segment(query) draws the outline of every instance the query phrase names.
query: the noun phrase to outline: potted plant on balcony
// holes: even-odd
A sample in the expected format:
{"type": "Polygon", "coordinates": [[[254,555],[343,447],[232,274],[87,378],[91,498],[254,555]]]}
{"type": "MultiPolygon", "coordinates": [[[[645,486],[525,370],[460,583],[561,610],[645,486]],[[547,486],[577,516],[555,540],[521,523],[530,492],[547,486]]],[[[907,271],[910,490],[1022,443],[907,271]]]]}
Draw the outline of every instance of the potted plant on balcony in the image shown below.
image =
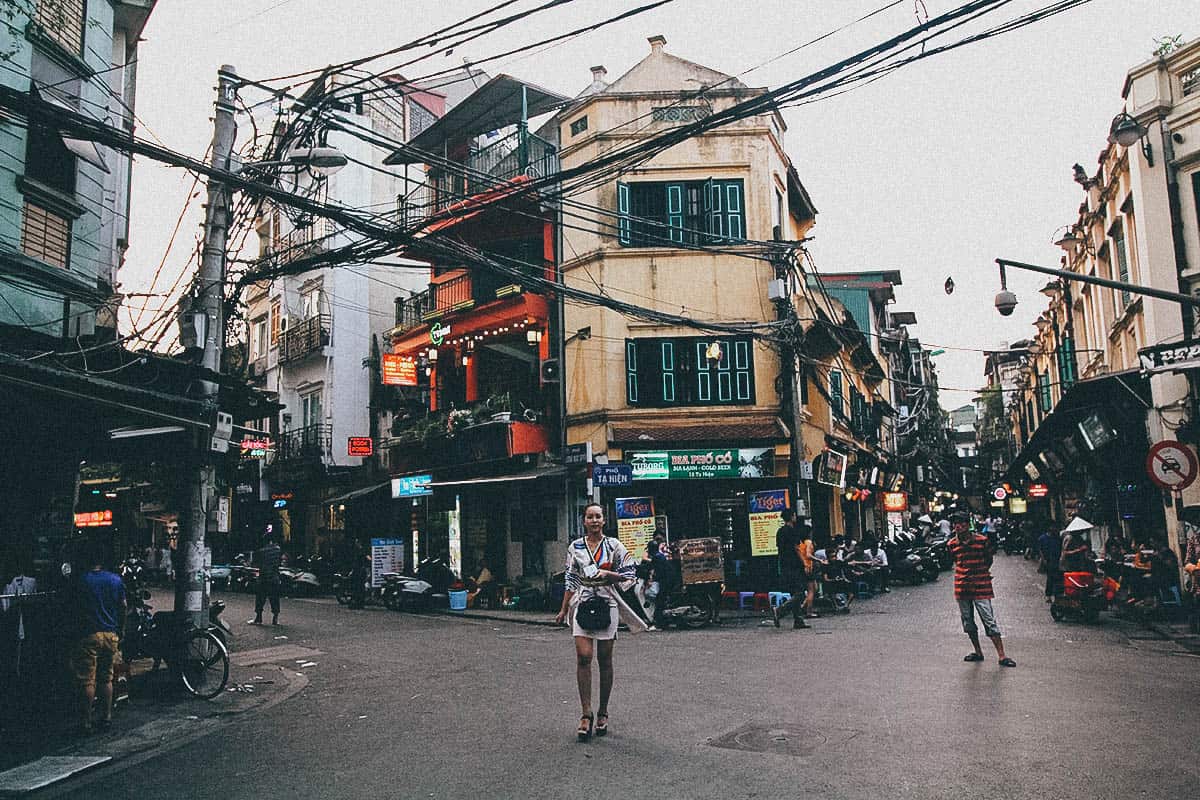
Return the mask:
{"type": "Polygon", "coordinates": [[[472,412],[468,409],[455,409],[450,411],[447,418],[446,427],[447,432],[451,437],[459,431],[475,423],[472,412]]]}

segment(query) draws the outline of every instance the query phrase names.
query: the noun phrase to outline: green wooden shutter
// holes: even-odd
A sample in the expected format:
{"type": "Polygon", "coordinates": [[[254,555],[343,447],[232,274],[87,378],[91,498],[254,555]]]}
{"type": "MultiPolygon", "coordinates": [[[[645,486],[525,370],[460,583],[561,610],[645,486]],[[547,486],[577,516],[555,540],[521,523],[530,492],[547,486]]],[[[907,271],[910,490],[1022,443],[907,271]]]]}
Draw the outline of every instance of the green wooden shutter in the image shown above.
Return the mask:
{"type": "Polygon", "coordinates": [[[696,354],[697,396],[699,401],[710,402],[712,397],[712,379],[709,361],[706,354],[706,344],[701,340],[695,342],[696,354]]]}
{"type": "Polygon", "coordinates": [[[684,185],[680,183],[669,183],[665,185],[666,197],[667,219],[669,233],[670,242],[682,243],[684,235],[684,185]]]}
{"type": "Polygon", "coordinates": [[[738,180],[725,183],[725,232],[730,240],[738,241],[744,239],[744,217],[742,201],[742,182],[738,180]]]}
{"type": "Polygon", "coordinates": [[[631,219],[630,214],[630,194],[629,185],[623,182],[617,182],[618,228],[618,238],[621,245],[628,246],[632,245],[631,219]]]}
{"type": "Polygon", "coordinates": [[[631,339],[625,339],[626,348],[627,398],[628,404],[635,405],[639,404],[638,393],[638,379],[636,342],[631,339]]]}
{"type": "Polygon", "coordinates": [[[836,370],[831,370],[829,376],[831,403],[834,413],[835,418],[840,418],[844,417],[844,404],[842,380],[842,375],[840,371],[836,370]]]}
{"type": "Polygon", "coordinates": [[[664,403],[675,403],[675,360],[674,343],[670,341],[662,341],[661,346],[662,388],[662,399],[664,403]]]}
{"type": "Polygon", "coordinates": [[[739,340],[734,343],[735,356],[734,361],[736,385],[736,397],[738,401],[752,401],[751,342],[744,340],[739,340]]]}

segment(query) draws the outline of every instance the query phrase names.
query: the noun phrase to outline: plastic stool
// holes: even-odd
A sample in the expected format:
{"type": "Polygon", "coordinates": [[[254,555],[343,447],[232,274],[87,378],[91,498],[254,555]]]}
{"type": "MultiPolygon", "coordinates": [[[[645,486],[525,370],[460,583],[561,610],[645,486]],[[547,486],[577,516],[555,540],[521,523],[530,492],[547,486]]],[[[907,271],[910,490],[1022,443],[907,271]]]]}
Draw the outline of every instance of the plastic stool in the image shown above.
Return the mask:
{"type": "Polygon", "coordinates": [[[752,600],[755,596],[755,592],[738,592],[739,598],[738,606],[739,610],[744,610],[748,600],[752,600]]]}
{"type": "Polygon", "coordinates": [[[858,581],[856,584],[856,594],[859,599],[864,599],[872,597],[873,593],[870,584],[864,581],[858,581]]]}
{"type": "Polygon", "coordinates": [[[739,592],[733,591],[726,591],[721,593],[720,600],[721,606],[725,608],[737,609],[739,606],[739,592]]]}
{"type": "Polygon", "coordinates": [[[770,605],[777,608],[790,601],[792,597],[791,593],[780,591],[773,591],[768,593],[770,600],[770,605]]]}
{"type": "Polygon", "coordinates": [[[764,592],[753,593],[753,610],[757,612],[770,610],[771,604],[769,593],[764,592]]]}

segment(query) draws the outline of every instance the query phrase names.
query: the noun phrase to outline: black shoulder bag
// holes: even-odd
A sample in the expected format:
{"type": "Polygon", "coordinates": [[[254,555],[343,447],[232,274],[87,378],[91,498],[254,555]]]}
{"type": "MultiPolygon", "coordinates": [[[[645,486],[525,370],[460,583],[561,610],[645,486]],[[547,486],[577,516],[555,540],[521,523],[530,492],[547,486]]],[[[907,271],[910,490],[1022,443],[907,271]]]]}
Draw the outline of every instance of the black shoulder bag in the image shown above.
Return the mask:
{"type": "MultiPolygon", "coordinates": [[[[598,594],[594,595],[578,604],[575,618],[581,629],[588,631],[598,631],[607,629],[611,623],[611,608],[606,598],[598,594]]],[[[589,554],[595,564],[595,556],[589,549],[589,554]]]]}

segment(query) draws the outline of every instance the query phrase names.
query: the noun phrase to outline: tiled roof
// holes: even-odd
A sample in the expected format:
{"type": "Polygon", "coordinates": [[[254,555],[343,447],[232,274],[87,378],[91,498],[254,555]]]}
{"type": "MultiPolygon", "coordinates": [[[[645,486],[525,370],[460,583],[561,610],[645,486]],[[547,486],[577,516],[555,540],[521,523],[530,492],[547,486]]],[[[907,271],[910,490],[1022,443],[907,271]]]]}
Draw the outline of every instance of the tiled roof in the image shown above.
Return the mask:
{"type": "Polygon", "coordinates": [[[761,440],[782,441],[788,438],[784,428],[778,419],[738,422],[719,422],[680,424],[618,424],[613,426],[612,443],[681,442],[721,441],[736,442],[751,440],[761,440]]]}

